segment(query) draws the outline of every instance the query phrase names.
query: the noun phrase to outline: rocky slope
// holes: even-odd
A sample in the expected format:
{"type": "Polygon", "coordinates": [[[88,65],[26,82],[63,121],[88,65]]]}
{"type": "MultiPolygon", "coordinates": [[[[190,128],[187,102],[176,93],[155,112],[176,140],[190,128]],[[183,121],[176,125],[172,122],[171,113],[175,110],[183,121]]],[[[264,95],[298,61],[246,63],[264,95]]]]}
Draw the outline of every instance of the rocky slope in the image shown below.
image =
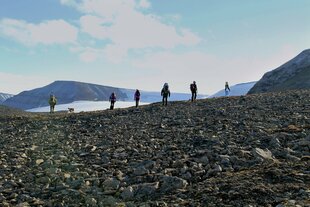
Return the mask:
{"type": "Polygon", "coordinates": [[[30,113],[28,113],[26,112],[18,109],[12,108],[6,106],[0,105],[0,118],[7,117],[17,116],[34,115],[30,113]]]}
{"type": "Polygon", "coordinates": [[[288,62],[276,69],[266,73],[254,86],[249,92],[248,94],[267,92],[282,91],[296,89],[310,89],[310,49],[304,51],[294,58],[288,62]]]}
{"type": "Polygon", "coordinates": [[[310,90],[267,94],[200,100],[194,103],[186,102],[174,102],[165,107],[158,104],[153,104],[136,109],[132,108],[109,111],[73,114],[36,114],[32,116],[15,116],[0,122],[0,206],[154,206],[310,206],[310,90]]]}

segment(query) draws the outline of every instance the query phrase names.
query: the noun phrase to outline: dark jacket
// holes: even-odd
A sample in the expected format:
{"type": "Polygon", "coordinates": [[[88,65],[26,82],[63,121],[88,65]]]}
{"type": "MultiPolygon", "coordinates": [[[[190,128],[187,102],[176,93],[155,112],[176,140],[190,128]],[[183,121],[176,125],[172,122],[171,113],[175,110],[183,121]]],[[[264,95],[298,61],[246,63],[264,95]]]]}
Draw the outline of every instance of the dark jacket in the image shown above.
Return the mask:
{"type": "Polygon", "coordinates": [[[168,97],[169,96],[170,98],[170,90],[166,87],[164,87],[161,91],[161,96],[168,97]]]}
{"type": "Polygon", "coordinates": [[[134,95],[134,100],[140,100],[140,91],[138,90],[137,89],[134,95]]]}
{"type": "Polygon", "coordinates": [[[116,95],[113,93],[112,93],[109,99],[111,102],[116,102],[116,95]]]}
{"type": "Polygon", "coordinates": [[[193,83],[191,85],[190,83],[190,88],[191,92],[197,92],[197,85],[193,83]]]}

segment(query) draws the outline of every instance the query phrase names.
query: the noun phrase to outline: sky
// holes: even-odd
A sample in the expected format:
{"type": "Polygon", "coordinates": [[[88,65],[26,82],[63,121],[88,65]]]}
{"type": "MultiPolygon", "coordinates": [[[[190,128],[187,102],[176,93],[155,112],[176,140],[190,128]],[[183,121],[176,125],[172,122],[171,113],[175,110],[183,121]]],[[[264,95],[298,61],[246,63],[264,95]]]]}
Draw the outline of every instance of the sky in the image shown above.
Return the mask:
{"type": "Polygon", "coordinates": [[[212,94],[223,88],[227,80],[231,85],[258,80],[267,72],[278,67],[310,47],[310,0],[157,0],[18,0],[0,0],[0,92],[16,94],[22,91],[44,86],[56,80],[72,80],[111,86],[152,91],[159,91],[165,82],[169,83],[171,92],[189,92],[190,82],[197,81],[198,92],[202,94],[212,94]]]}

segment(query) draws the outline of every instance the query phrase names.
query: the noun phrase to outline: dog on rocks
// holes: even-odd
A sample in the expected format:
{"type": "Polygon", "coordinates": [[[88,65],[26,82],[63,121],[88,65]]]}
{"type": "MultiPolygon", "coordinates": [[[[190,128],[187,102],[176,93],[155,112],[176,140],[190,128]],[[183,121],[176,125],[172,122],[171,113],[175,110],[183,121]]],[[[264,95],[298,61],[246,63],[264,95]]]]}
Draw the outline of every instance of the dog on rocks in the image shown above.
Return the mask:
{"type": "Polygon", "coordinates": [[[68,113],[74,113],[74,108],[68,108],[68,113]]]}

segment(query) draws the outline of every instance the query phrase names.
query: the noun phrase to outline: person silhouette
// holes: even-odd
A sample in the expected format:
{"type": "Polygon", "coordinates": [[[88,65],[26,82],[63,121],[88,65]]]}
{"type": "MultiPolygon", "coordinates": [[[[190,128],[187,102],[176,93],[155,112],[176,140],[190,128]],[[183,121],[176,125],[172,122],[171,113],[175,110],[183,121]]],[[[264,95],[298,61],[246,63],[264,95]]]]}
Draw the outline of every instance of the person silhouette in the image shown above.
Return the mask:
{"type": "Polygon", "coordinates": [[[57,105],[57,100],[55,96],[52,94],[51,94],[48,103],[49,101],[50,109],[50,113],[54,113],[55,107],[56,103],[57,105]]]}
{"type": "Polygon", "coordinates": [[[138,107],[140,99],[140,95],[141,95],[139,90],[137,88],[136,91],[134,95],[134,99],[136,103],[136,107],[138,107]]]}
{"type": "Polygon", "coordinates": [[[162,100],[162,104],[166,106],[167,106],[168,98],[169,96],[170,98],[170,92],[168,83],[165,83],[161,91],[161,96],[163,97],[162,100]]]}
{"type": "Polygon", "coordinates": [[[191,100],[192,102],[196,100],[197,96],[197,86],[195,81],[194,80],[192,84],[190,84],[190,88],[192,95],[191,100]]]}
{"type": "Polygon", "coordinates": [[[113,92],[110,97],[109,99],[111,104],[110,105],[110,110],[113,110],[114,109],[114,105],[116,101],[116,96],[114,92],[113,92]]]}
{"type": "Polygon", "coordinates": [[[228,82],[225,82],[225,96],[228,96],[230,91],[230,88],[228,82]]]}

